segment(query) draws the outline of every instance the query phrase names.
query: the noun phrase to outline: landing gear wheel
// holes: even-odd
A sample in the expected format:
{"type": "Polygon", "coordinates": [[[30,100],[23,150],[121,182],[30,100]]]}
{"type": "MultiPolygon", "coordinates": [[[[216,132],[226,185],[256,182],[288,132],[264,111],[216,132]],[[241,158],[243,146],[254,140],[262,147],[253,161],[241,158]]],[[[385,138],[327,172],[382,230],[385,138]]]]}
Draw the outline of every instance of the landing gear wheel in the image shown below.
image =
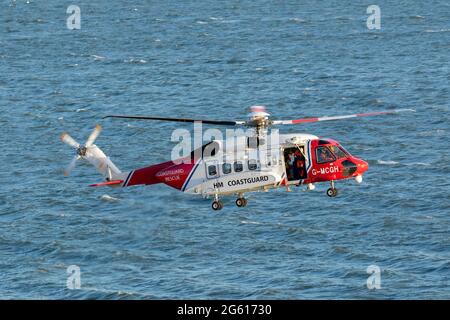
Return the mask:
{"type": "Polygon", "coordinates": [[[223,208],[223,204],[222,201],[218,200],[220,201],[213,201],[212,205],[212,209],[215,210],[221,210],[223,208]]]}
{"type": "Polygon", "coordinates": [[[326,193],[328,193],[326,194],[330,197],[336,197],[338,193],[337,189],[333,188],[329,188],[326,193]]]}
{"type": "Polygon", "coordinates": [[[247,204],[247,199],[243,198],[238,198],[236,201],[236,205],[239,207],[245,207],[247,204]]]}

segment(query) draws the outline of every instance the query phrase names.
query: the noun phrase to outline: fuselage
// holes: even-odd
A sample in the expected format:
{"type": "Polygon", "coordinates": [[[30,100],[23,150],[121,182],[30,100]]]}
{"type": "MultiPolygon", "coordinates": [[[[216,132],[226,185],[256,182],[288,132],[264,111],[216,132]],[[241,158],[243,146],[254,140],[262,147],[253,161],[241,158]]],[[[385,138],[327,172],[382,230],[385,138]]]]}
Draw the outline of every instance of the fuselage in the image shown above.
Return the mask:
{"type": "Polygon", "coordinates": [[[139,180],[148,179],[149,174],[155,176],[150,184],[160,182],[187,193],[208,196],[215,195],[238,194],[260,190],[267,190],[283,186],[309,184],[353,178],[362,175],[368,168],[368,164],[364,161],[353,156],[349,153],[335,140],[322,138],[309,134],[285,134],[279,135],[279,142],[265,146],[263,141],[252,145],[249,139],[243,139],[244,143],[236,145],[232,152],[226,152],[226,142],[219,140],[215,140],[203,146],[199,152],[192,151],[191,156],[141,169],[142,172],[131,172],[123,186],[141,184],[139,180]]]}

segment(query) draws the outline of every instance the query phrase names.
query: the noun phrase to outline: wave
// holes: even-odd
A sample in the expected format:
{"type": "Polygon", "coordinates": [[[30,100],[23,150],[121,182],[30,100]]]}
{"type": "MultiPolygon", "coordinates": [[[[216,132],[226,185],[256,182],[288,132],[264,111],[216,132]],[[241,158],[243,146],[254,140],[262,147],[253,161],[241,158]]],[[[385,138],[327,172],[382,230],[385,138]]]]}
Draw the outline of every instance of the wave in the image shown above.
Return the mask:
{"type": "Polygon", "coordinates": [[[411,163],[405,164],[408,166],[427,166],[431,165],[431,163],[419,162],[413,162],[415,163],[411,163]]]}
{"type": "MultiPolygon", "coordinates": [[[[377,160],[377,164],[384,165],[396,165],[401,163],[396,161],[390,160],[377,160]]],[[[431,164],[432,163],[422,162],[414,162],[410,163],[406,163],[403,165],[410,166],[430,166],[431,164]]]]}
{"type": "Polygon", "coordinates": [[[446,134],[446,130],[442,129],[436,129],[438,130],[423,131],[418,134],[420,136],[428,137],[431,136],[441,136],[446,134]]]}
{"type": "Polygon", "coordinates": [[[123,61],[126,63],[139,64],[143,64],[147,63],[147,60],[134,58],[131,58],[123,61]]]}
{"type": "Polygon", "coordinates": [[[445,29],[434,30],[430,29],[425,30],[426,33],[435,33],[446,32],[450,32],[450,29],[447,28],[445,29]]]}
{"type": "Polygon", "coordinates": [[[115,202],[120,201],[120,199],[110,196],[106,194],[103,195],[99,198],[104,201],[115,202]]]}
{"type": "Polygon", "coordinates": [[[220,20],[221,23],[239,23],[242,21],[238,19],[235,20],[220,20]]]}
{"type": "Polygon", "coordinates": [[[86,299],[90,299],[88,298],[95,299],[129,299],[135,297],[140,297],[144,296],[141,293],[129,291],[121,290],[107,289],[92,287],[82,287],[77,291],[86,299]]]}
{"type": "Polygon", "coordinates": [[[247,220],[243,220],[239,222],[242,224],[252,224],[259,225],[263,224],[260,222],[247,220]]]}
{"type": "Polygon", "coordinates": [[[300,18],[289,18],[288,20],[289,22],[298,23],[304,23],[307,21],[300,18]]]}
{"type": "Polygon", "coordinates": [[[390,160],[377,160],[377,163],[383,165],[394,165],[399,164],[399,162],[390,160]]]}
{"type": "Polygon", "coordinates": [[[100,61],[106,59],[106,57],[97,55],[91,55],[92,59],[93,57],[95,61],[100,61]]]}

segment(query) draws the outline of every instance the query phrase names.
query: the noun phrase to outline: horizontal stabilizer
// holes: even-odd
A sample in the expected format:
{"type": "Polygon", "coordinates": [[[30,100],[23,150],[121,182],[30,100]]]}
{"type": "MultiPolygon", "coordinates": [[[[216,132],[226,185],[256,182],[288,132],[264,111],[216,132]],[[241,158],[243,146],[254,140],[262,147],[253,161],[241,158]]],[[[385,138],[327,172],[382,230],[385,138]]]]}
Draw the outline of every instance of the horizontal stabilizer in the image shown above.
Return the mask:
{"type": "Polygon", "coordinates": [[[106,186],[119,185],[123,183],[125,181],[123,180],[112,180],[114,181],[110,181],[94,184],[88,185],[91,187],[97,187],[106,186]]]}

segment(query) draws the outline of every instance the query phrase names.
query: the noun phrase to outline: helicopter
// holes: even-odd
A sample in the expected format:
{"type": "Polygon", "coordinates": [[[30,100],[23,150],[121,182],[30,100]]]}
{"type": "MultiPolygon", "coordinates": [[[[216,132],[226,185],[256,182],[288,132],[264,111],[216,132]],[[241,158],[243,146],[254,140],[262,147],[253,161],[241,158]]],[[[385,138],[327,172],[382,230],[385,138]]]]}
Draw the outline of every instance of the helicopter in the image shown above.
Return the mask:
{"type": "Polygon", "coordinates": [[[306,190],[314,190],[316,183],[331,183],[325,194],[332,198],[339,194],[335,184],[338,180],[353,179],[358,183],[362,183],[362,177],[369,167],[367,162],[351,154],[335,140],[306,133],[279,134],[277,130],[268,130],[273,126],[302,124],[316,122],[339,120],[361,117],[394,114],[406,111],[415,111],[411,109],[396,109],[366,113],[285,120],[272,120],[264,106],[251,106],[247,121],[210,120],[200,119],[121,115],[108,115],[102,118],[180,122],[233,127],[245,127],[249,129],[247,134],[240,136],[230,148],[226,140],[213,139],[183,157],[129,171],[123,172],[94,143],[103,128],[98,123],[83,146],[66,133],[61,134],[61,140],[76,150],[76,154],[64,172],[67,177],[75,167],[78,160],[85,160],[95,167],[105,180],[89,186],[96,187],[106,186],[115,188],[163,183],[184,193],[214,198],[211,205],[213,210],[221,210],[224,206],[221,196],[237,196],[235,203],[239,207],[247,207],[246,193],[282,188],[291,191],[290,186],[306,186],[306,190]],[[271,134],[276,131],[276,135],[271,134]]]}

